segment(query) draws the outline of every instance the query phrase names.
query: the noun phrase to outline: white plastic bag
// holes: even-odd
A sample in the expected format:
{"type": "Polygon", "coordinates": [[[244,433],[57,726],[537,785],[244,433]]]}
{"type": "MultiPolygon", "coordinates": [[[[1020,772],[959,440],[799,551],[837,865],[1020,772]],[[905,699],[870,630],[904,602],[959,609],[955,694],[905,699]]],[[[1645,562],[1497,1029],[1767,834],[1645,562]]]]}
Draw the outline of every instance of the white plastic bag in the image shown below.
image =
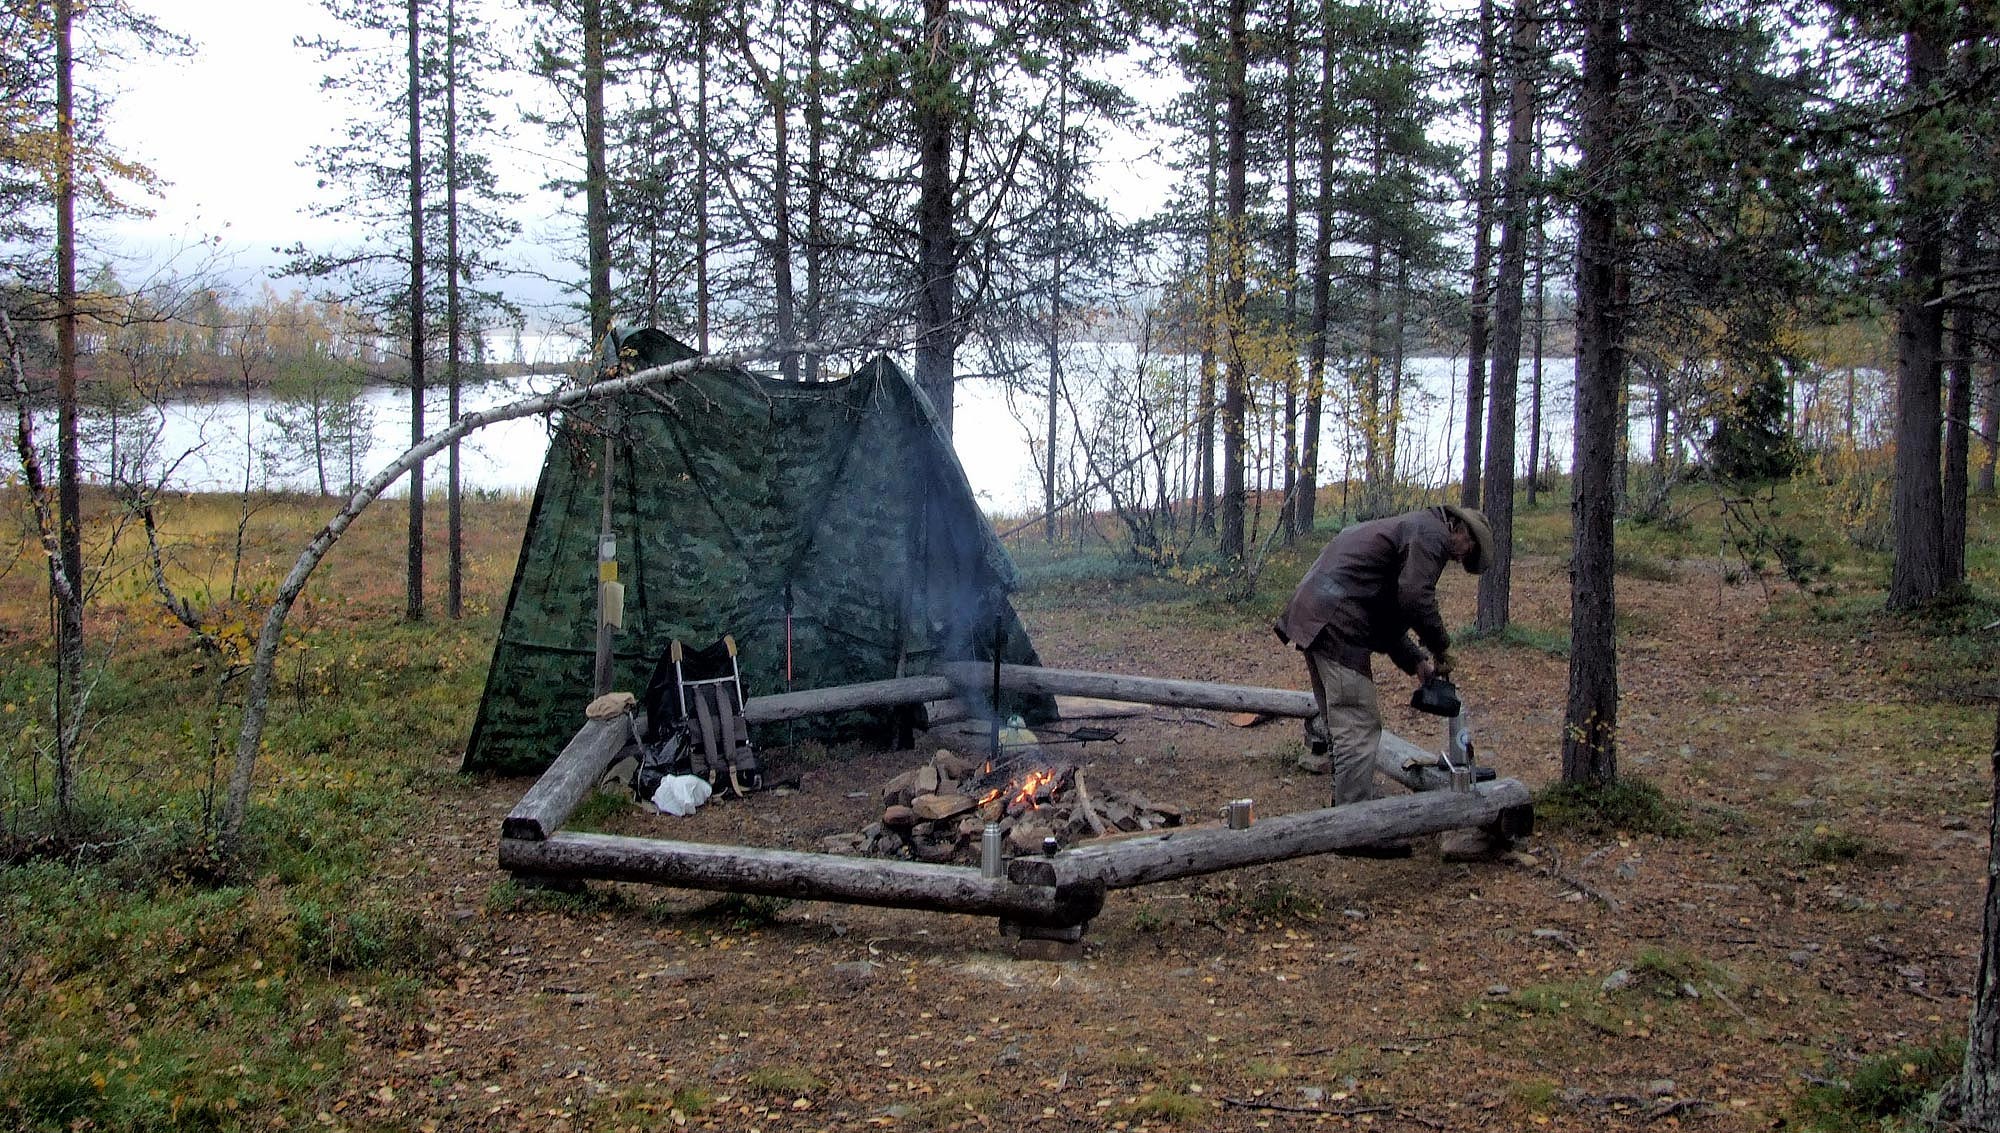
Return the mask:
{"type": "Polygon", "coordinates": [[[682,817],[690,815],[709,799],[712,793],[711,785],[702,777],[691,775],[666,776],[662,779],[651,800],[658,810],[664,813],[682,817]]]}

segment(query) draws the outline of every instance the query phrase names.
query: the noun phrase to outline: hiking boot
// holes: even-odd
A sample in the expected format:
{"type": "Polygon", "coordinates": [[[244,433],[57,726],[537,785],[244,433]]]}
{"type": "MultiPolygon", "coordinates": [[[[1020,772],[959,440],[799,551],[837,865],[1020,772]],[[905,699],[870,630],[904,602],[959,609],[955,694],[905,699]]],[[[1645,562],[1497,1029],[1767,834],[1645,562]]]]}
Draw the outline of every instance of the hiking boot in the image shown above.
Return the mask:
{"type": "Polygon", "coordinates": [[[1385,842],[1368,844],[1335,850],[1335,855],[1341,857],[1375,860],[1397,860],[1410,858],[1413,854],[1413,846],[1407,842],[1385,842]]]}

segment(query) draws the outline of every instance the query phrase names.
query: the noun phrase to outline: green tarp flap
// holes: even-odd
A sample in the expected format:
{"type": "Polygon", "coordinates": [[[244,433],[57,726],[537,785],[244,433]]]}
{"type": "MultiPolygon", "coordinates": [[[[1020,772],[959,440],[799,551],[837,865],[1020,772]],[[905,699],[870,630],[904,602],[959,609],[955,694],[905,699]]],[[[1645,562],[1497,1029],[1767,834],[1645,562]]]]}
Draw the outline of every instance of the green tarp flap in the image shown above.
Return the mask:
{"type": "MultiPolygon", "coordinates": [[[[519,774],[542,771],[581,725],[591,688],[605,435],[613,436],[611,508],[625,598],[624,630],[616,637],[616,689],[640,694],[673,638],[697,647],[733,633],[748,696],[927,673],[943,661],[990,660],[997,622],[1006,629],[1003,661],[1040,664],[1006,596],[1015,582],[1013,566],[983,517],[933,410],[908,378],[885,358],[842,381],[801,385],[733,370],[704,371],[571,413],[559,421],[536,493],[503,623],[464,764],[466,770],[519,774]],[[789,609],[791,681],[785,680],[789,609]]],[[[683,360],[694,352],[656,330],[620,337],[627,370],[683,360]]],[[[848,733],[880,718],[851,716],[793,726],[787,738],[848,733]]],[[[1053,714],[1049,700],[1040,698],[1003,705],[1035,722],[1053,714]]]]}

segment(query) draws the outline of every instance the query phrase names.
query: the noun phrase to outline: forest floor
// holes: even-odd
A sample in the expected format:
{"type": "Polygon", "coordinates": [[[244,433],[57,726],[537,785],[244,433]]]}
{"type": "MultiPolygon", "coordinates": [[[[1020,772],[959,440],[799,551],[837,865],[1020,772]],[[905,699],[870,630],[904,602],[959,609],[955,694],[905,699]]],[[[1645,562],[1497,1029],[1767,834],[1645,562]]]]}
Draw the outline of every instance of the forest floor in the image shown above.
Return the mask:
{"type": "MultiPolygon", "coordinates": [[[[1112,893],[1074,961],[1019,960],[993,919],[595,883],[580,895],[517,885],[495,865],[500,821],[531,783],[456,774],[524,506],[506,500],[478,523],[469,621],[396,628],[396,516],[369,519],[297,618],[301,659],[285,665],[257,813],[277,836],[259,879],[221,892],[169,881],[136,897],[14,867],[0,871],[0,1011],[21,1042],[0,1056],[0,1128],[711,1129],[1686,1129],[1867,1128],[1936,1078],[1965,1029],[1980,950],[1992,708],[1967,690],[1991,677],[1991,635],[1883,618],[1874,566],[1837,574],[1815,598],[1715,559],[1620,534],[1620,773],[1654,786],[1667,805],[1609,822],[1551,805],[1505,861],[1445,864],[1429,838],[1404,862],[1314,857],[1112,893]]],[[[1029,562],[1016,606],[1048,666],[1304,689],[1304,666],[1267,628],[1312,547],[1275,559],[1249,601],[1115,563],[1029,562]]],[[[1305,748],[1295,720],[1239,728],[1215,712],[1147,709],[1093,722],[1118,739],[1053,749],[1104,790],[1136,791],[1203,816],[1248,795],[1262,818],[1325,805],[1330,780],[1296,769],[1305,748]]],[[[1463,645],[1458,675],[1485,761],[1540,792],[1558,780],[1569,596],[1558,511],[1528,517],[1513,574],[1513,631],[1463,645]]],[[[587,822],[613,832],[807,850],[880,816],[880,786],[936,749],[921,733],[915,753],[763,741],[772,778],[800,785],[672,818],[608,800],[586,804],[587,822]]],[[[0,642],[14,666],[1,689],[11,713],[38,661],[30,570],[0,577],[19,615],[0,642]]],[[[1403,707],[1409,683],[1384,664],[1379,679],[1389,728],[1431,748],[1439,726],[1403,707]]],[[[1452,569],[1441,584],[1449,626],[1472,624],[1475,581],[1452,569]]],[[[147,721],[145,683],[137,678],[101,692],[101,710],[147,721]]],[[[203,665],[164,645],[182,699],[199,706],[203,665]]],[[[276,521],[254,572],[276,575],[299,520],[276,521]]],[[[191,724],[164,719],[137,747],[185,747],[191,724]]]]}
{"type": "MultiPolygon", "coordinates": [[[[1622,764],[1681,807],[1677,834],[1544,828],[1497,864],[1444,864],[1428,840],[1408,862],[1311,858],[1112,894],[1076,962],[1019,961],[989,919],[825,904],[717,901],[715,895],[593,883],[587,897],[496,887],[494,832],[526,783],[500,780],[446,792],[398,850],[392,884],[458,931],[465,962],[401,1021],[354,1008],[368,1045],[329,1114],[366,1123],[600,1129],[678,1125],[725,1128],[1264,1129],[1320,1124],[1391,1129],[1785,1128],[1809,1087],[1888,1058],[1890,1078],[1917,1076],[1923,1052],[1963,1033],[1978,956],[1987,821],[1983,715],[1916,701],[1888,659],[1910,646],[1783,617],[1756,584],[1730,585],[1713,565],[1680,564],[1665,581],[1620,580],[1622,764]]],[[[1022,598],[1020,607],[1047,665],[1300,689],[1303,666],[1249,614],[1118,586],[1022,598]]],[[[1295,721],[1239,729],[1215,713],[1151,710],[1106,721],[1120,739],[1067,752],[1102,789],[1135,790],[1203,814],[1250,795],[1263,816],[1324,806],[1330,783],[1293,766],[1304,747],[1295,721]]],[[[880,813],[879,786],[936,746],[914,753],[769,751],[774,778],[800,777],[797,793],[710,805],[689,819],[620,811],[601,824],[617,832],[811,850],[823,835],[856,831],[880,813]]],[[[1458,673],[1488,762],[1537,789],[1556,780],[1566,662],[1533,646],[1472,643],[1458,673]]],[[[1559,561],[1535,556],[1515,565],[1515,617],[1560,626],[1569,595],[1559,561]]],[[[1407,681],[1380,676],[1391,729],[1430,747],[1437,724],[1402,707],[1407,681]]],[[[1455,572],[1444,583],[1450,625],[1470,624],[1474,586],[1455,572]]]]}

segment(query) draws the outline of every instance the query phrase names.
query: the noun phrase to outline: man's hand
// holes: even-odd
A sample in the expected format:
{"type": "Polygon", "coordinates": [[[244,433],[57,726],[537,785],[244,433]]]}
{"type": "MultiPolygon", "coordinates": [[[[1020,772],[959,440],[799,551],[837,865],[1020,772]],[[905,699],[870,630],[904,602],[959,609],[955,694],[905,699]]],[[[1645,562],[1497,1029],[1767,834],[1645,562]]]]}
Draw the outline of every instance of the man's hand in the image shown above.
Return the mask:
{"type": "Polygon", "coordinates": [[[1427,682],[1440,675],[1437,664],[1431,658],[1425,658],[1418,663],[1416,674],[1420,681],[1427,682]]]}
{"type": "Polygon", "coordinates": [[[1454,668],[1453,659],[1449,653],[1439,653],[1431,663],[1434,676],[1440,679],[1449,678],[1454,668]]]}

